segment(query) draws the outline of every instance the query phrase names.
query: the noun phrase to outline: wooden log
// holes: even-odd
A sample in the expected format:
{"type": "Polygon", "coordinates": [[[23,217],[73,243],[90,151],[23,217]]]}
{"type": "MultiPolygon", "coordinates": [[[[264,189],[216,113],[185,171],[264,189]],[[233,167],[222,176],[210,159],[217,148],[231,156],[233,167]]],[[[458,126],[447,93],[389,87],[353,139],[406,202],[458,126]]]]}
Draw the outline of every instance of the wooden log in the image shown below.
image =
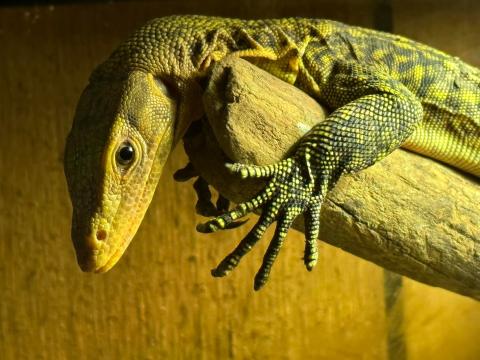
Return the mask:
{"type": "MultiPolygon", "coordinates": [[[[480,182],[475,178],[422,156],[400,149],[375,165],[356,174],[342,177],[335,188],[329,193],[322,207],[320,239],[390,270],[430,285],[441,287],[480,300],[480,182]]],[[[262,187],[265,182],[256,180],[240,180],[227,172],[223,164],[227,161],[233,161],[261,165],[273,163],[285,157],[298,139],[316,123],[325,119],[325,112],[315,101],[299,90],[241,59],[228,58],[215,66],[203,98],[208,121],[203,124],[203,131],[185,138],[185,147],[190,160],[202,176],[223,195],[236,202],[248,199],[262,187]]],[[[303,231],[303,219],[299,218],[294,225],[295,230],[303,231]]]]}

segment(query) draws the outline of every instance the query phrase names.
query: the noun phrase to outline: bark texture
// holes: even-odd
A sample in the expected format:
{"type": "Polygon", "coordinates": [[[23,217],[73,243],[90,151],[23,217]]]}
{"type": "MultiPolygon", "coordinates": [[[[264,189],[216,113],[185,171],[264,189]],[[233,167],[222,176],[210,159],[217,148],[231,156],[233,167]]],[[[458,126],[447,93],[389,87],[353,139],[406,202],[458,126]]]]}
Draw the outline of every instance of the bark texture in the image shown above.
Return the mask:
{"type": "MultiPolygon", "coordinates": [[[[344,176],[329,194],[322,208],[320,239],[383,267],[427,284],[444,288],[480,300],[480,183],[477,179],[422,156],[400,149],[372,167],[353,175],[344,176]]],[[[189,134],[185,140],[185,147],[191,161],[201,175],[223,195],[236,202],[245,200],[260,189],[264,182],[251,180],[241,181],[228,173],[223,165],[227,160],[260,165],[273,163],[283,158],[308,129],[326,117],[326,113],[318,103],[301,91],[240,59],[228,58],[215,66],[205,93],[204,102],[208,122],[203,120],[202,131],[189,134]]],[[[293,227],[303,232],[303,219],[298,219],[293,227]]]]}

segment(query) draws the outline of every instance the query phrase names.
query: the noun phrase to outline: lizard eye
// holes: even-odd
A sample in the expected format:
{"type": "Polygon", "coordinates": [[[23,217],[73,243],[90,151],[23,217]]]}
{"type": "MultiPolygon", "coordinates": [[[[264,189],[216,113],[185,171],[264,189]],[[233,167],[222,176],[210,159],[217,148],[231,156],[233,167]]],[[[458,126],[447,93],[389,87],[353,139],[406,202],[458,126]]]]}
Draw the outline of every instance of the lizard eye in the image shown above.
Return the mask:
{"type": "Polygon", "coordinates": [[[126,167],[132,163],[134,161],[135,157],[135,152],[134,148],[130,142],[126,141],[120,145],[116,153],[116,160],[118,164],[122,167],[126,167]]]}

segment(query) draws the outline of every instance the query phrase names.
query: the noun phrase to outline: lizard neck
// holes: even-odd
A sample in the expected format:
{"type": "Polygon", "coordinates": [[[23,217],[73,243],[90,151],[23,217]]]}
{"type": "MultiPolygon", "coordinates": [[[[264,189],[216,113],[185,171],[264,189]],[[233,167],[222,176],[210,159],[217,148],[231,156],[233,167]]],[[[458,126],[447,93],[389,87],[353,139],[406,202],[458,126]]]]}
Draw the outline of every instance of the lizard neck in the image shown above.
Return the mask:
{"type": "Polygon", "coordinates": [[[237,47],[231,36],[231,28],[243,22],[239,20],[216,18],[208,18],[200,16],[175,16],[164,18],[156,19],[146,24],[116,49],[108,59],[95,70],[91,77],[91,81],[128,78],[131,73],[138,71],[149,73],[167,85],[176,98],[177,104],[175,126],[174,145],[182,138],[192,121],[199,119],[204,113],[203,109],[202,96],[203,91],[200,83],[207,75],[212,64],[232,52],[237,47]]]}

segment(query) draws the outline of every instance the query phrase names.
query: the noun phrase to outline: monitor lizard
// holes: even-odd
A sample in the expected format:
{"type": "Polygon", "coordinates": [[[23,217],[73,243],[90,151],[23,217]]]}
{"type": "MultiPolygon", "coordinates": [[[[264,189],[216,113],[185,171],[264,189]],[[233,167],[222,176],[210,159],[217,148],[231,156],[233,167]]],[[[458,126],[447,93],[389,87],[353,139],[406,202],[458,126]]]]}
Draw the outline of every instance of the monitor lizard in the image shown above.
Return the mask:
{"type": "Polygon", "coordinates": [[[302,213],[305,220],[305,266],[310,271],[318,261],[317,241],[320,225],[319,216],[323,199],[341,176],[367,168],[401,146],[480,177],[480,70],[450,55],[404,37],[344,24],[336,21],[298,18],[261,20],[244,20],[202,16],[172,16],[152,20],[140,28],[95,69],[78,103],[72,127],[66,142],[64,166],[73,209],[71,234],[81,270],[101,273],[109,270],[119,259],[136,233],[152,198],[166,159],[192,122],[204,115],[201,99],[202,87],[212,65],[228,55],[243,58],[309,94],[330,111],[329,116],[306,134],[287,158],[268,167],[243,164],[227,164],[230,170],[242,177],[263,177],[268,179],[266,187],[258,195],[199,226],[199,231],[210,232],[230,227],[235,221],[256,209],[262,209],[259,220],[235,249],[212,272],[214,276],[223,276],[237,265],[273,222],[278,223],[253,287],[259,289],[264,285],[292,222],[302,213]]]}

